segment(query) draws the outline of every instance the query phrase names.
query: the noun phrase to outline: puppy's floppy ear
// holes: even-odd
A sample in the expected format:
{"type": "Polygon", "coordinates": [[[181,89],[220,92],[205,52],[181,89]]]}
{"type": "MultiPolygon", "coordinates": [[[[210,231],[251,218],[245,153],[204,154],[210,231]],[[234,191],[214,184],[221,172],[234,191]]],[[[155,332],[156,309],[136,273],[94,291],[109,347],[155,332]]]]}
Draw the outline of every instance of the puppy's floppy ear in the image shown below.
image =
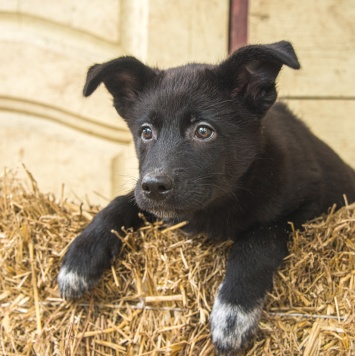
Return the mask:
{"type": "Polygon", "coordinates": [[[102,64],[96,64],[88,69],[86,81],[83,91],[83,95],[87,97],[93,93],[102,82],[104,83],[108,91],[110,92],[114,99],[114,105],[119,114],[125,119],[129,118],[130,110],[139,95],[144,89],[154,78],[157,74],[155,70],[145,65],[137,59],[128,55],[127,57],[121,57],[102,64]]]}
{"type": "Polygon", "coordinates": [[[277,97],[275,81],[283,64],[295,69],[299,69],[300,65],[294,50],[290,43],[285,41],[275,43],[266,45],[251,45],[243,47],[239,49],[217,67],[217,72],[222,81],[222,85],[228,89],[232,97],[237,98],[244,101],[250,111],[259,117],[263,116],[275,101],[277,97]]]}

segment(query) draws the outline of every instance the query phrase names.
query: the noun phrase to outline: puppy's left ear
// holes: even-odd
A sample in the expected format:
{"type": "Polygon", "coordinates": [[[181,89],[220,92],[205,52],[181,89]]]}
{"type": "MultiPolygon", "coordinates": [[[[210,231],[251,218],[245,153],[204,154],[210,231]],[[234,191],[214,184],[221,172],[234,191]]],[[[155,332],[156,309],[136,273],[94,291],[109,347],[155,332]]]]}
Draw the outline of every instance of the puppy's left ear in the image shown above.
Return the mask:
{"type": "Polygon", "coordinates": [[[145,65],[134,57],[127,56],[125,57],[121,57],[102,64],[96,64],[89,68],[87,75],[86,82],[83,91],[83,96],[89,96],[94,92],[101,83],[104,83],[107,89],[114,98],[114,105],[118,113],[125,119],[130,119],[131,110],[139,96],[152,82],[157,75],[157,71],[145,65]]]}
{"type": "Polygon", "coordinates": [[[221,85],[229,90],[232,97],[243,101],[250,111],[258,117],[262,117],[272,105],[275,101],[277,97],[276,86],[275,81],[283,64],[295,69],[299,69],[300,65],[291,43],[284,41],[279,42],[267,45],[251,45],[240,48],[230,56],[227,60],[223,62],[216,68],[217,74],[221,80],[221,85]]]}

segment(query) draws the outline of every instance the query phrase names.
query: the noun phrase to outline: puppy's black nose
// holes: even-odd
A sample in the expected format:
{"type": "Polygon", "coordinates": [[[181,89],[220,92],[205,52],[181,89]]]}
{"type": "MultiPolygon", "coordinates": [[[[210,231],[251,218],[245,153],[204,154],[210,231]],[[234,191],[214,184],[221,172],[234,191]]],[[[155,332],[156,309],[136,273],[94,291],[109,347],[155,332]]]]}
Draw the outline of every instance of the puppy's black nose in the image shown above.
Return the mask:
{"type": "Polygon", "coordinates": [[[157,200],[163,199],[165,197],[172,191],[173,187],[173,181],[169,176],[165,175],[146,175],[143,179],[141,185],[142,189],[146,196],[152,199],[157,200]]]}

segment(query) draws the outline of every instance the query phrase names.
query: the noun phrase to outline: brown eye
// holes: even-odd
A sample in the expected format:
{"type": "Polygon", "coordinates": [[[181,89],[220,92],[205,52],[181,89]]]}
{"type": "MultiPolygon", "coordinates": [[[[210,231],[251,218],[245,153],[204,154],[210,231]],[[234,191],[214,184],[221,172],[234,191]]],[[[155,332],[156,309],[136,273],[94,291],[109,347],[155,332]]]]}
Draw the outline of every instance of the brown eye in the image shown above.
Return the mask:
{"type": "Polygon", "coordinates": [[[141,136],[143,140],[149,140],[153,138],[153,133],[152,129],[148,126],[144,126],[142,129],[141,136]]]}
{"type": "Polygon", "coordinates": [[[198,139],[203,140],[209,139],[213,134],[214,132],[210,127],[202,125],[200,126],[198,126],[195,132],[195,135],[198,139]]]}

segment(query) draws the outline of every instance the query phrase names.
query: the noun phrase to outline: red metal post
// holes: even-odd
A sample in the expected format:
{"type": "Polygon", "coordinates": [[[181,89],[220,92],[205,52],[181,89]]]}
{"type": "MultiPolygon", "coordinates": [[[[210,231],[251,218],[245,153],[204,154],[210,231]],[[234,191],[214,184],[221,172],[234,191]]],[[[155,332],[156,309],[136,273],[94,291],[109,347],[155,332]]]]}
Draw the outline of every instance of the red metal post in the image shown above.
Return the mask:
{"type": "Polygon", "coordinates": [[[248,0],[230,0],[230,15],[229,38],[229,51],[230,53],[234,51],[238,48],[242,46],[247,44],[248,36],[248,0]]]}

